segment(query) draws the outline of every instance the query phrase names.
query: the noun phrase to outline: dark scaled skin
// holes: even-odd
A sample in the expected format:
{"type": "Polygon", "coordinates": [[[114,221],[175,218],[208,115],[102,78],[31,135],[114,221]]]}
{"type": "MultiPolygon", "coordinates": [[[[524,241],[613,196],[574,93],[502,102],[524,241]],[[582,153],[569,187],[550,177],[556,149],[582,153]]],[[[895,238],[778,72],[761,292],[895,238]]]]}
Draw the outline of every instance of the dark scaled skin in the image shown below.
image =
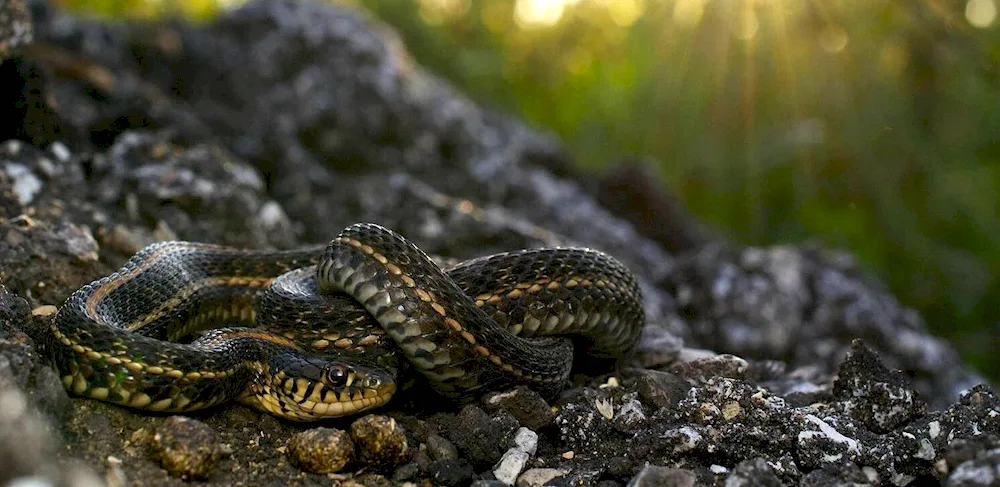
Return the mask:
{"type": "Polygon", "coordinates": [[[644,319],[643,301],[635,278],[622,264],[606,254],[588,249],[541,249],[505,253],[465,262],[444,272],[421,250],[392,231],[373,224],[355,224],[345,230],[328,248],[326,256],[316,268],[321,291],[346,291],[366,307],[410,360],[440,394],[465,400],[479,391],[489,390],[518,382],[543,386],[560,383],[568,377],[573,361],[573,344],[568,340],[547,335],[582,335],[590,340],[594,354],[617,358],[627,353],[637,341],[644,319]]]}
{"type": "Polygon", "coordinates": [[[321,253],[318,248],[265,252],[186,242],[157,243],[137,253],[119,272],[81,288],[66,301],[42,339],[68,390],[77,394],[140,409],[174,412],[194,410],[237,399],[271,413],[297,421],[355,413],[385,403],[395,390],[394,378],[403,358],[415,366],[440,394],[461,400],[518,382],[545,387],[564,383],[573,365],[573,342],[561,336],[582,337],[592,356],[619,358],[629,353],[638,338],[644,316],[641,293],[633,275],[616,259],[595,250],[571,248],[522,250],[470,260],[442,270],[428,256],[398,234],[374,224],[359,224],[350,226],[321,253]],[[176,343],[177,339],[222,323],[254,327],[214,329],[191,343],[176,343]]]}

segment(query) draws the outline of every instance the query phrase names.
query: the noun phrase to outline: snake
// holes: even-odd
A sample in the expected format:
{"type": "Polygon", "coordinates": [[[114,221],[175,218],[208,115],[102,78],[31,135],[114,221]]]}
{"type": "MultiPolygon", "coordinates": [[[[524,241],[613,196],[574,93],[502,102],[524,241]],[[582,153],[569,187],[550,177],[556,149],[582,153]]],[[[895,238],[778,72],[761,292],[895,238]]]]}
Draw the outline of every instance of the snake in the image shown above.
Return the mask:
{"type": "Polygon", "coordinates": [[[521,383],[542,390],[566,383],[577,355],[623,360],[635,347],[644,319],[642,295],[633,272],[613,257],[596,249],[567,247],[522,249],[441,265],[400,234],[374,223],[358,223],[348,227],[327,245],[288,250],[252,250],[205,243],[178,241],[154,243],[140,250],[117,271],[75,290],[47,323],[42,346],[66,388],[72,394],[149,412],[180,413],[237,401],[290,421],[309,421],[351,415],[382,406],[397,392],[400,370],[415,369],[440,396],[462,402],[483,393],[521,383]]]}

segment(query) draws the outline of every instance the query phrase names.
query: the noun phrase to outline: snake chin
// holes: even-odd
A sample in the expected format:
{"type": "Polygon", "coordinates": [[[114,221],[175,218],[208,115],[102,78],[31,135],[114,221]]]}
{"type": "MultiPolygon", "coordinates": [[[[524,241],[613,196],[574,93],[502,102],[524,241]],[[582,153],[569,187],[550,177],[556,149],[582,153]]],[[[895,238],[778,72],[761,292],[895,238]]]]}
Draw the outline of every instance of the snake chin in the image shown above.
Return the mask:
{"type": "Polygon", "coordinates": [[[240,401],[261,410],[292,421],[313,421],[355,414],[384,405],[396,391],[396,385],[392,374],[377,368],[301,355],[286,356],[280,361],[281,367],[269,367],[269,372],[258,377],[250,388],[250,392],[242,397],[240,401]]]}

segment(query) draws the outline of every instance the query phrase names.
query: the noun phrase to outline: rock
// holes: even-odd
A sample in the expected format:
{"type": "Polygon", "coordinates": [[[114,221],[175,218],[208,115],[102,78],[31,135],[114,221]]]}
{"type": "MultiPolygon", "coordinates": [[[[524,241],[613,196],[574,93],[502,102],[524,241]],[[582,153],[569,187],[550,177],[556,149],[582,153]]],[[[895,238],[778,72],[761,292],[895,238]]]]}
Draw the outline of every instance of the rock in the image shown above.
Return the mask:
{"type": "Polygon", "coordinates": [[[508,485],[513,485],[529,460],[535,454],[538,440],[538,435],[529,429],[522,427],[517,430],[514,439],[514,446],[505,453],[493,470],[493,474],[495,478],[508,485]]]}
{"type": "MultiPolygon", "coordinates": [[[[0,483],[7,485],[19,485],[30,480],[43,485],[66,485],[76,487],[95,487],[102,484],[92,471],[80,465],[72,464],[65,466],[57,462],[57,453],[61,446],[53,427],[34,411],[29,400],[14,383],[8,371],[0,371],[0,465],[4,465],[0,472],[0,483]]],[[[10,362],[4,355],[0,355],[0,362],[10,362]]]]}
{"type": "Polygon", "coordinates": [[[752,460],[747,460],[740,463],[732,470],[726,478],[725,483],[726,487],[748,487],[752,486],[771,487],[779,487],[785,484],[777,477],[774,471],[763,458],[757,458],[752,460]]]}
{"type": "Polygon", "coordinates": [[[949,475],[945,484],[949,487],[956,487],[993,486],[1000,485],[1000,448],[979,452],[974,458],[961,463],[949,475]]]}
{"type": "Polygon", "coordinates": [[[822,468],[830,464],[839,465],[848,461],[861,459],[863,445],[858,438],[859,433],[855,425],[849,422],[831,423],[813,414],[806,414],[802,419],[800,425],[802,429],[797,436],[798,451],[800,455],[799,464],[809,469],[822,468]]]}
{"type": "Polygon", "coordinates": [[[476,406],[465,406],[458,415],[445,434],[473,464],[478,466],[487,465],[491,466],[497,462],[509,447],[518,427],[517,421],[510,415],[504,411],[498,411],[491,417],[476,406]]]}
{"type": "Polygon", "coordinates": [[[876,355],[859,340],[855,340],[849,353],[841,364],[833,392],[837,398],[848,402],[847,407],[854,419],[859,421],[871,430],[878,433],[887,432],[927,412],[927,407],[902,374],[889,372],[881,363],[876,355]]]}
{"type": "Polygon", "coordinates": [[[515,447],[519,450],[527,453],[530,455],[534,455],[536,451],[538,440],[538,435],[533,431],[527,428],[522,427],[517,430],[514,439],[515,447]]]}
{"type": "Polygon", "coordinates": [[[585,454],[597,456],[605,455],[610,456],[614,451],[623,452],[625,448],[621,441],[629,435],[619,434],[611,420],[614,416],[614,399],[596,390],[588,388],[579,388],[567,391],[560,400],[559,409],[555,422],[560,435],[560,441],[578,454],[585,454]]]}
{"type": "Polygon", "coordinates": [[[467,485],[471,479],[475,476],[475,471],[470,463],[464,459],[444,459],[432,463],[429,470],[430,474],[430,478],[434,480],[434,485],[443,485],[450,486],[467,485]]]}
{"type": "Polygon", "coordinates": [[[851,462],[843,462],[839,464],[833,462],[826,465],[820,469],[814,470],[805,475],[800,483],[804,487],[836,486],[841,487],[868,486],[881,485],[877,478],[871,478],[861,469],[855,464],[851,462]]]}
{"type": "MultiPolygon", "coordinates": [[[[517,478],[517,487],[541,487],[566,474],[567,472],[563,470],[551,468],[534,468],[526,471],[517,478]]],[[[504,483],[507,485],[512,485],[512,483],[504,483]]]]}
{"type": "Polygon", "coordinates": [[[405,431],[398,425],[394,419],[385,416],[369,414],[353,422],[351,426],[351,437],[357,449],[358,460],[364,464],[383,469],[394,467],[404,461],[408,452],[407,442],[405,431]]]}
{"type": "Polygon", "coordinates": [[[506,484],[498,480],[492,479],[481,479],[477,480],[470,485],[473,487],[506,487],[506,484]]]}
{"type": "Polygon", "coordinates": [[[691,387],[688,382],[673,374],[654,370],[639,370],[636,381],[637,385],[637,390],[643,402],[655,408],[674,407],[685,396],[691,387]]]}
{"type": "Polygon", "coordinates": [[[613,421],[614,425],[619,431],[628,432],[633,432],[647,419],[644,408],[637,397],[637,393],[632,392],[624,395],[621,399],[621,404],[614,413],[613,421]]]}
{"type": "MultiPolygon", "coordinates": [[[[637,348],[637,358],[641,366],[653,369],[658,367],[675,363],[680,355],[684,342],[678,332],[669,330],[666,326],[646,326],[642,331],[637,348]]],[[[655,302],[652,298],[656,297],[655,293],[647,294],[644,289],[643,293],[647,315],[662,316],[666,315],[664,320],[673,323],[680,323],[679,319],[675,321],[669,313],[658,313],[655,309],[655,302]]],[[[661,303],[663,309],[671,309],[666,303],[661,303]]]]}
{"type": "Polygon", "coordinates": [[[699,248],[709,242],[712,237],[691,216],[680,201],[668,192],[664,183],[660,179],[654,166],[645,162],[633,161],[623,161],[606,169],[596,184],[598,201],[614,213],[626,219],[643,235],[663,245],[665,249],[674,253],[678,253],[699,248]]]}
{"type": "Polygon", "coordinates": [[[650,487],[654,486],[673,487],[692,487],[696,485],[697,477],[693,472],[685,469],[678,469],[652,465],[648,465],[641,470],[633,479],[629,481],[628,487],[650,487]]]}
{"type": "Polygon", "coordinates": [[[748,367],[748,363],[743,359],[731,355],[726,354],[702,358],[680,363],[669,368],[669,372],[682,378],[691,379],[704,379],[712,377],[742,378],[744,373],[748,367]]]}
{"type": "Polygon", "coordinates": [[[549,425],[555,417],[555,413],[545,400],[536,392],[526,387],[521,386],[510,390],[488,395],[483,402],[487,407],[502,408],[512,415],[522,426],[536,431],[549,425]]]}
{"type": "Polygon", "coordinates": [[[493,471],[495,477],[506,485],[513,485],[524,468],[530,458],[529,454],[518,449],[512,449],[505,453],[493,471]]]}
{"type": "Polygon", "coordinates": [[[929,407],[944,408],[949,403],[944,397],[957,397],[958,393],[982,381],[974,372],[962,366],[955,352],[940,340],[929,335],[923,322],[913,311],[903,307],[846,255],[810,247],[798,248],[786,247],[733,249],[720,245],[708,245],[677,261],[677,272],[669,280],[677,288],[678,306],[691,320],[691,327],[700,346],[738,355],[781,360],[791,356],[791,369],[803,366],[819,366],[832,373],[850,345],[851,337],[866,336],[869,344],[878,343],[876,351],[888,367],[909,369],[922,379],[912,384],[923,396],[933,399],[929,407]]]}
{"type": "Polygon", "coordinates": [[[0,11],[0,60],[6,59],[17,54],[21,48],[33,41],[34,29],[30,10],[25,0],[7,0],[0,11]]]}
{"type": "Polygon", "coordinates": [[[349,434],[342,430],[321,427],[304,431],[294,435],[290,438],[286,446],[288,456],[298,467],[307,472],[321,474],[337,473],[354,459],[355,448],[349,434]]]}
{"type": "Polygon", "coordinates": [[[458,450],[450,441],[436,434],[428,435],[427,442],[426,441],[428,453],[433,460],[454,460],[458,458],[458,450]]]}
{"type": "Polygon", "coordinates": [[[215,473],[222,458],[228,456],[231,452],[229,448],[217,442],[215,431],[200,421],[182,416],[171,416],[158,427],[152,439],[152,445],[163,468],[172,475],[187,480],[202,480],[211,478],[215,473]]]}
{"type": "MultiPolygon", "coordinates": [[[[0,411],[0,461],[17,480],[43,478],[60,485],[84,480],[73,459],[107,467],[110,481],[156,485],[172,481],[144,452],[143,435],[121,433],[159,431],[172,420],[84,399],[69,399],[45,361],[45,321],[72,291],[115,270],[140,247],[162,239],[188,239],[255,248],[286,248],[330,239],[349,223],[375,220],[413,239],[423,250],[455,259],[542,245],[579,245],[608,250],[635,271],[643,293],[647,320],[634,356],[623,363],[620,385],[602,377],[610,368],[576,374],[565,393],[515,388],[463,407],[430,394],[403,364],[401,388],[381,417],[358,422],[358,457],[333,476],[344,485],[390,485],[394,482],[496,485],[493,468],[511,460],[520,480],[566,485],[621,485],[665,467],[681,481],[694,477],[707,484],[748,479],[806,485],[934,483],[990,467],[1000,434],[998,398],[972,369],[848,256],[808,246],[738,247],[707,234],[666,195],[621,185],[645,174],[631,166],[609,174],[602,184],[573,173],[571,158],[556,139],[507,116],[483,109],[417,65],[391,30],[344,6],[288,0],[253,1],[207,22],[151,21],[104,24],[67,15],[43,1],[0,3],[0,57],[0,84],[13,110],[0,124],[0,144],[0,277],[8,292],[0,292],[0,383],[2,398],[16,390],[25,405],[0,411]],[[656,205],[662,221],[636,221],[637,205],[656,205]],[[514,437],[521,426],[538,434],[535,452],[514,437]],[[62,439],[34,427],[38,422],[66,432],[62,439]],[[872,354],[850,341],[863,336],[872,354]],[[911,370],[909,381],[888,370],[911,370]],[[29,25],[35,41],[21,35],[29,25]],[[622,195],[626,207],[609,202],[622,195]]],[[[182,446],[193,453],[199,445],[239,445],[205,485],[280,484],[306,478],[290,455],[274,455],[301,428],[231,404],[197,416],[216,437],[197,441],[199,427],[182,446]]]]}
{"type": "Polygon", "coordinates": [[[420,465],[416,462],[410,462],[397,468],[392,477],[392,481],[398,484],[416,478],[420,473],[420,465]]]}

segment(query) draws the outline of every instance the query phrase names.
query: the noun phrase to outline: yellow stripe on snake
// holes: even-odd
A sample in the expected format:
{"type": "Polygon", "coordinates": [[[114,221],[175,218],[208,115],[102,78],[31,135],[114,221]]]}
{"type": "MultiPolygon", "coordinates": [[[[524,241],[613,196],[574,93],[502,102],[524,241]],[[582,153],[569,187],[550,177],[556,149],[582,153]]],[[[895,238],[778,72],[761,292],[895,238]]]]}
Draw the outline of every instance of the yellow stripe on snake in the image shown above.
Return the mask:
{"type": "Polygon", "coordinates": [[[170,412],[190,411],[236,400],[290,420],[307,421],[352,414],[385,404],[395,392],[400,357],[410,362],[439,394],[460,400],[518,383],[539,386],[564,383],[573,365],[573,342],[562,335],[575,335],[585,341],[591,354],[610,358],[625,356],[637,341],[644,317],[641,295],[634,276],[616,259],[591,249],[561,248],[522,250],[469,260],[443,270],[420,249],[396,233],[372,223],[350,226],[326,247],[286,251],[253,251],[192,242],[159,242],[140,251],[117,272],[73,292],[52,321],[43,344],[69,392],[137,409],[170,412]],[[177,341],[202,330],[210,330],[188,344],[177,341]]]}

